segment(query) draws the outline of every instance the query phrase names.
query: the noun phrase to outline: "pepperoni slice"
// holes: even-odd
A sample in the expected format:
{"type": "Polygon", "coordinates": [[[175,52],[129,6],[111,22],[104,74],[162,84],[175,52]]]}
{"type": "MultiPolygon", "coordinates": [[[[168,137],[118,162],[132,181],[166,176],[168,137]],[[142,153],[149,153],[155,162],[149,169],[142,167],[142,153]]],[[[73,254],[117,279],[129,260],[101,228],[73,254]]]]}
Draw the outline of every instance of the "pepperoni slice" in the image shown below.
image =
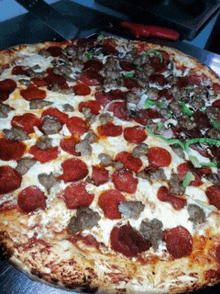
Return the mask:
{"type": "Polygon", "coordinates": [[[85,107],[90,109],[92,114],[97,115],[98,115],[100,110],[101,110],[101,107],[99,103],[95,100],[88,100],[90,101],[82,102],[80,103],[78,109],[79,107],[79,111],[82,112],[82,108],[85,107]]]}
{"type": "Polygon", "coordinates": [[[23,212],[28,213],[34,211],[39,208],[44,210],[46,207],[46,198],[43,192],[36,186],[30,186],[26,188],[19,193],[17,202],[19,209],[23,212]]]}
{"type": "Polygon", "coordinates": [[[47,117],[51,117],[56,120],[63,125],[64,124],[66,124],[69,118],[67,114],[58,110],[59,109],[51,107],[47,109],[42,113],[41,118],[42,120],[47,117]]]}
{"type": "Polygon", "coordinates": [[[31,80],[35,86],[39,87],[43,87],[47,86],[47,82],[46,79],[38,78],[31,78],[31,80]]]}
{"type": "Polygon", "coordinates": [[[110,236],[111,246],[111,247],[114,251],[119,252],[128,257],[135,257],[140,253],[146,251],[151,247],[151,243],[142,236],[138,231],[131,227],[129,223],[120,227],[116,226],[112,229],[110,236]]]}
{"type": "Polygon", "coordinates": [[[69,138],[65,138],[60,141],[60,145],[62,149],[68,153],[76,156],[80,156],[80,153],[75,151],[75,145],[79,143],[79,138],[75,136],[73,136],[69,138]]]}
{"type": "Polygon", "coordinates": [[[14,116],[11,122],[12,127],[20,128],[24,130],[27,134],[34,133],[34,126],[39,127],[41,124],[41,120],[35,115],[31,113],[26,113],[20,116],[14,116]]]}
{"type": "Polygon", "coordinates": [[[86,123],[82,118],[78,117],[71,117],[67,122],[66,124],[68,129],[70,132],[70,133],[74,135],[74,134],[78,134],[80,136],[84,133],[89,129],[89,125],[88,127],[86,123]]]}
{"type": "Polygon", "coordinates": [[[159,112],[155,110],[148,108],[150,109],[145,109],[140,111],[139,115],[137,117],[133,117],[133,120],[143,125],[144,126],[146,126],[149,118],[150,119],[160,118],[161,116],[159,112]]]}
{"type": "Polygon", "coordinates": [[[186,199],[176,196],[169,192],[168,188],[164,186],[163,186],[159,188],[157,195],[158,199],[163,202],[167,202],[171,203],[171,204],[175,210],[181,210],[187,203],[186,199]]]}
{"type": "Polygon", "coordinates": [[[53,72],[53,68],[48,68],[47,71],[47,75],[44,79],[45,82],[49,89],[54,85],[56,84],[60,86],[62,89],[62,86],[66,87],[66,78],[64,76],[55,74],[53,72]]]}
{"type": "Polygon", "coordinates": [[[126,102],[124,101],[122,102],[116,102],[112,103],[108,109],[109,111],[113,112],[114,116],[117,117],[122,120],[126,121],[130,121],[131,119],[128,109],[126,107],[126,102]]]}
{"type": "Polygon", "coordinates": [[[81,83],[77,83],[74,87],[73,85],[73,88],[75,95],[80,95],[85,96],[90,94],[91,92],[91,91],[90,87],[86,84],[79,82],[81,83]]]}
{"type": "Polygon", "coordinates": [[[107,124],[99,126],[97,129],[100,136],[110,137],[114,137],[119,136],[122,134],[122,128],[121,126],[117,126],[112,123],[107,123],[107,124]]]}
{"type": "Polygon", "coordinates": [[[154,167],[166,167],[170,165],[172,159],[170,154],[166,149],[159,147],[150,147],[147,155],[149,163],[154,167]]]}
{"type": "Polygon", "coordinates": [[[98,204],[102,209],[106,218],[113,219],[119,219],[121,218],[121,214],[118,209],[118,206],[120,202],[125,202],[126,200],[126,199],[118,190],[114,190],[112,189],[104,192],[99,196],[98,204]]]}
{"type": "Polygon", "coordinates": [[[134,178],[132,172],[128,170],[124,169],[120,169],[115,171],[112,176],[112,179],[115,186],[118,190],[130,193],[135,193],[137,188],[138,180],[137,178],[134,178]]]}
{"type": "Polygon", "coordinates": [[[24,143],[4,138],[1,138],[0,141],[0,159],[5,161],[14,160],[19,160],[23,155],[26,149],[26,147],[24,144],[24,143]]]}
{"type": "Polygon", "coordinates": [[[20,187],[22,179],[22,177],[16,170],[9,166],[0,166],[0,194],[4,194],[12,192],[20,187]]]}
{"type": "Polygon", "coordinates": [[[10,94],[16,89],[17,85],[15,81],[11,79],[6,79],[2,81],[0,81],[0,101],[2,101],[2,102],[8,99],[10,94]]]}
{"type": "Polygon", "coordinates": [[[23,98],[28,101],[31,101],[37,99],[44,99],[46,96],[46,91],[39,89],[35,86],[34,85],[30,85],[25,89],[21,90],[20,93],[23,98]]]}
{"type": "Polygon", "coordinates": [[[152,74],[151,76],[150,74],[149,81],[149,82],[154,84],[155,83],[162,87],[166,85],[168,82],[166,78],[165,79],[164,75],[160,74],[152,74]]]}
{"type": "Polygon", "coordinates": [[[86,71],[85,71],[80,75],[79,80],[88,85],[89,86],[99,86],[103,84],[104,78],[98,73],[90,69],[86,71]]]}
{"type": "Polygon", "coordinates": [[[193,113],[193,117],[195,121],[198,124],[196,125],[200,127],[198,128],[209,128],[211,126],[210,121],[207,115],[204,113],[198,110],[193,113]]]}
{"type": "Polygon", "coordinates": [[[212,205],[214,205],[219,211],[220,209],[220,186],[218,185],[215,185],[211,186],[207,188],[205,193],[209,200],[209,204],[212,205]]]}
{"type": "Polygon", "coordinates": [[[124,168],[127,169],[128,169],[137,173],[140,169],[142,165],[142,162],[140,158],[136,158],[130,153],[125,151],[123,152],[118,153],[115,159],[120,162],[123,163],[124,168]]]}
{"type": "Polygon", "coordinates": [[[99,186],[108,182],[109,177],[108,170],[107,170],[103,167],[97,166],[93,166],[92,169],[92,180],[93,180],[95,185],[98,186],[99,186]]]}
{"type": "Polygon", "coordinates": [[[101,92],[96,92],[95,94],[95,98],[97,102],[103,106],[107,105],[112,99],[111,98],[109,94],[110,93],[107,93],[103,91],[101,92]]]}
{"type": "Polygon", "coordinates": [[[178,81],[177,81],[176,85],[180,88],[186,87],[190,85],[195,85],[199,86],[201,85],[201,81],[199,76],[195,75],[191,74],[193,75],[188,75],[184,77],[179,77],[178,81]]]}
{"type": "Polygon", "coordinates": [[[125,60],[121,60],[119,63],[121,68],[125,71],[130,71],[135,69],[135,68],[134,64],[130,62],[125,60]]]}
{"type": "Polygon", "coordinates": [[[50,56],[57,57],[58,57],[62,55],[62,48],[61,48],[57,46],[51,46],[47,48],[47,51],[52,55],[50,56]]]}
{"type": "Polygon", "coordinates": [[[12,75],[24,75],[29,76],[28,72],[27,71],[23,66],[15,66],[12,70],[12,75]]]}
{"type": "Polygon", "coordinates": [[[111,40],[107,39],[103,45],[101,50],[104,55],[118,55],[119,53],[119,51],[115,48],[116,46],[111,40]]]}
{"type": "Polygon", "coordinates": [[[131,78],[124,78],[123,83],[124,87],[129,88],[127,89],[140,88],[140,86],[137,81],[131,78]]]}
{"type": "Polygon", "coordinates": [[[50,147],[43,150],[38,147],[35,145],[30,147],[29,153],[34,155],[34,159],[42,163],[45,163],[53,160],[57,158],[59,153],[58,147],[57,146],[53,147],[50,147]]]}
{"type": "Polygon", "coordinates": [[[179,165],[177,169],[179,175],[182,180],[183,180],[185,176],[188,171],[192,172],[195,178],[195,179],[188,185],[197,187],[203,184],[202,180],[201,179],[202,174],[202,170],[205,170],[203,169],[201,170],[200,175],[196,171],[197,169],[193,167],[192,163],[188,162],[187,162],[179,165]]]}
{"type": "Polygon", "coordinates": [[[164,233],[164,239],[166,243],[168,252],[169,252],[172,257],[177,258],[181,258],[189,255],[192,253],[193,243],[192,237],[188,230],[182,226],[177,226],[177,227],[170,229],[165,230],[164,233]]]}
{"type": "Polygon", "coordinates": [[[128,127],[124,129],[124,136],[125,140],[129,142],[130,143],[139,144],[143,142],[147,137],[147,135],[146,130],[139,126],[135,126],[133,127],[128,127]]]}
{"type": "Polygon", "coordinates": [[[80,207],[81,206],[90,206],[94,198],[94,194],[91,194],[87,192],[86,187],[86,183],[84,182],[80,182],[76,183],[73,183],[64,189],[66,190],[63,191],[64,195],[64,198],[66,205],[68,209],[76,209],[80,207]]]}
{"type": "Polygon", "coordinates": [[[91,59],[87,61],[84,64],[83,71],[90,69],[91,69],[97,72],[101,70],[103,66],[103,63],[99,60],[91,59]]]}
{"type": "Polygon", "coordinates": [[[86,164],[81,160],[80,159],[72,158],[73,159],[69,159],[63,162],[61,165],[63,169],[63,175],[60,176],[59,179],[64,181],[65,182],[77,181],[82,179],[86,177],[88,173],[88,169],[86,164]]]}

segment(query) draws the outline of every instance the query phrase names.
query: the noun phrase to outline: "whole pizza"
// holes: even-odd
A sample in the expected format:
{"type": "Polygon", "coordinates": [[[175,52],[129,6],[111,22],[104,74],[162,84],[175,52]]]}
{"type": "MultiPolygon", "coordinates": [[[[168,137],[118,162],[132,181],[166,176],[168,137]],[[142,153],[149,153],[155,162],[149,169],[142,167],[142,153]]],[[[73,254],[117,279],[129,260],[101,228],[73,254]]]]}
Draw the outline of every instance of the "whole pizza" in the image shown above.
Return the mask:
{"type": "Polygon", "coordinates": [[[96,293],[180,293],[194,291],[220,282],[220,80],[211,70],[194,59],[174,49],[151,43],[98,36],[97,40],[83,39],[59,43],[51,42],[17,46],[0,52],[0,241],[8,260],[32,278],[66,289],[96,293]]]}

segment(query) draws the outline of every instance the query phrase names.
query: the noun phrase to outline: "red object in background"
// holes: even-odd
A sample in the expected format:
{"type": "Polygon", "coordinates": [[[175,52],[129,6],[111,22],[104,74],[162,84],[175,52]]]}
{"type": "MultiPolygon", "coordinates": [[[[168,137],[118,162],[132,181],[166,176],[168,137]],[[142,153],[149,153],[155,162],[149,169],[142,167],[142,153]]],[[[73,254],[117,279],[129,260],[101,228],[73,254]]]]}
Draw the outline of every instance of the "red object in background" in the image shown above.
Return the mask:
{"type": "Polygon", "coordinates": [[[128,22],[125,21],[120,23],[120,26],[124,28],[129,29],[130,33],[135,36],[135,38],[139,39],[143,37],[156,37],[173,40],[177,40],[179,37],[179,33],[171,29],[166,29],[168,28],[154,26],[144,25],[128,22]]]}

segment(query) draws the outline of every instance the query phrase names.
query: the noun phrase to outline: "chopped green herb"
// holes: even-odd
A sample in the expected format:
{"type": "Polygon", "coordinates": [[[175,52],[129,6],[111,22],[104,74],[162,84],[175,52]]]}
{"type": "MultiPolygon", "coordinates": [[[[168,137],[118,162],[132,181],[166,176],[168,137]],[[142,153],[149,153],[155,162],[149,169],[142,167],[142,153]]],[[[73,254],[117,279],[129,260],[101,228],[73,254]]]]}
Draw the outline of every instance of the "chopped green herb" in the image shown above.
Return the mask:
{"type": "Polygon", "coordinates": [[[154,54],[159,57],[161,62],[163,62],[163,57],[162,53],[157,50],[151,50],[143,54],[143,60],[146,59],[147,55],[154,54]]]}
{"type": "Polygon", "coordinates": [[[149,99],[146,99],[144,103],[144,108],[149,108],[153,105],[158,105],[162,107],[165,107],[166,109],[167,105],[163,102],[155,102],[149,99]]]}
{"type": "Polygon", "coordinates": [[[213,162],[201,163],[202,166],[213,167],[217,167],[218,165],[218,163],[215,159],[213,162]]]}
{"type": "Polygon", "coordinates": [[[179,102],[182,108],[183,112],[189,115],[189,116],[193,115],[193,111],[192,111],[187,107],[185,103],[181,102],[179,102]]]}
{"type": "Polygon", "coordinates": [[[193,173],[188,171],[185,176],[182,184],[185,189],[195,178],[193,174],[191,174],[193,173]]]}
{"type": "Polygon", "coordinates": [[[158,124],[158,131],[161,131],[163,128],[164,124],[160,122],[158,124]]]}
{"type": "Polygon", "coordinates": [[[133,78],[134,77],[134,73],[130,73],[126,75],[123,76],[126,78],[133,78]]]}
{"type": "Polygon", "coordinates": [[[171,118],[174,116],[170,113],[168,113],[168,117],[171,118]]]}
{"type": "Polygon", "coordinates": [[[188,153],[189,146],[196,143],[200,142],[201,143],[206,143],[210,144],[215,145],[218,147],[220,146],[220,141],[215,139],[207,138],[196,138],[194,139],[188,140],[186,144],[185,143],[185,148],[184,148],[188,153]]]}
{"type": "Polygon", "coordinates": [[[193,85],[188,85],[186,88],[186,89],[191,90],[192,90],[196,87],[193,85]]]}
{"type": "Polygon", "coordinates": [[[214,127],[215,128],[219,130],[220,128],[220,126],[217,120],[213,118],[211,118],[211,122],[214,127]]]}
{"type": "Polygon", "coordinates": [[[201,167],[201,163],[199,161],[197,157],[190,155],[189,154],[189,159],[192,163],[195,168],[200,168],[201,167]]]}

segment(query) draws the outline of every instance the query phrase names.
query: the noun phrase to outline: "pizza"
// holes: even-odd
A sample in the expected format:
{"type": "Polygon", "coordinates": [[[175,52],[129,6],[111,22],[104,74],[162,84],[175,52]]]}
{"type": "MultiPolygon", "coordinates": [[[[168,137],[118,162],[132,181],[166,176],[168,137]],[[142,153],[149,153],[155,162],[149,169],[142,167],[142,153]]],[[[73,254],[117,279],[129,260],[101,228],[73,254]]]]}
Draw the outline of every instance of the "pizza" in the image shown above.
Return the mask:
{"type": "Polygon", "coordinates": [[[189,292],[217,284],[220,279],[220,80],[209,68],[193,58],[169,47],[142,41],[129,41],[118,38],[105,37],[101,35],[95,39],[82,39],[58,43],[50,42],[17,46],[1,51],[0,60],[0,238],[7,259],[23,272],[36,280],[69,290],[97,293],[178,293],[189,292]]]}

